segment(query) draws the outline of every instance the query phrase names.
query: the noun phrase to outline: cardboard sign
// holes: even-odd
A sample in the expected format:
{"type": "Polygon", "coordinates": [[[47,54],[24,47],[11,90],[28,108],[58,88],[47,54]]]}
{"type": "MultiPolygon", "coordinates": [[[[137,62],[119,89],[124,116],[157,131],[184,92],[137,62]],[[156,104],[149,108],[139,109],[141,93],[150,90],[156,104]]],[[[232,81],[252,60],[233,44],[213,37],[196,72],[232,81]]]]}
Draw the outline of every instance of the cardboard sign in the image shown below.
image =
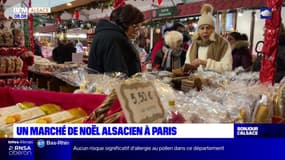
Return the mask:
{"type": "Polygon", "coordinates": [[[129,80],[127,81],[126,81],[116,88],[117,95],[118,97],[126,117],[128,123],[161,123],[165,117],[165,111],[161,103],[158,95],[155,88],[152,83],[148,81],[129,80]]]}

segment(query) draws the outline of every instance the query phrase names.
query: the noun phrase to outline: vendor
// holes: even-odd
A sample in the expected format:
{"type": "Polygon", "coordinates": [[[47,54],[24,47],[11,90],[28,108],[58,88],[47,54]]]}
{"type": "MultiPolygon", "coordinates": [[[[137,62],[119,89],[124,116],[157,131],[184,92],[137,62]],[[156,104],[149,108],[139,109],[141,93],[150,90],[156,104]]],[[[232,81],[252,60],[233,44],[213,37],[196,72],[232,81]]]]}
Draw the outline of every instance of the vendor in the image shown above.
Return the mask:
{"type": "Polygon", "coordinates": [[[110,17],[110,21],[106,20],[100,20],[96,27],[95,34],[89,54],[88,67],[89,68],[100,73],[111,72],[120,72],[124,73],[129,76],[141,71],[141,68],[139,56],[136,50],[132,44],[131,45],[130,39],[136,37],[139,27],[140,23],[144,21],[144,16],[142,12],[134,6],[127,4],[113,10],[110,17]]]}
{"type": "Polygon", "coordinates": [[[231,48],[229,42],[219,35],[214,32],[215,24],[212,16],[213,8],[210,4],[203,4],[201,11],[201,15],[198,22],[198,32],[192,36],[192,43],[187,52],[185,64],[190,64],[201,69],[214,71],[218,72],[231,71],[232,69],[232,61],[231,48]]]}

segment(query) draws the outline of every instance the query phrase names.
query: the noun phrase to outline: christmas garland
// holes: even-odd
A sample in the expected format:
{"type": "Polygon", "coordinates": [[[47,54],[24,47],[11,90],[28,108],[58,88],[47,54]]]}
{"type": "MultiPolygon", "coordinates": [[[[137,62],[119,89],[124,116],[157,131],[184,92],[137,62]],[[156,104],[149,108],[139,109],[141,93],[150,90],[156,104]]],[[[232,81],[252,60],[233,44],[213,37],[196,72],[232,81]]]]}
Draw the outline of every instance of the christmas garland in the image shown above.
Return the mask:
{"type": "Polygon", "coordinates": [[[88,9],[86,10],[94,9],[98,9],[98,8],[102,10],[103,11],[105,9],[113,6],[114,0],[97,0],[99,1],[95,1],[83,6],[76,7],[67,9],[62,11],[51,13],[48,15],[55,18],[59,16],[64,12],[71,13],[69,14],[74,14],[76,10],[81,11],[79,10],[88,9]]]}

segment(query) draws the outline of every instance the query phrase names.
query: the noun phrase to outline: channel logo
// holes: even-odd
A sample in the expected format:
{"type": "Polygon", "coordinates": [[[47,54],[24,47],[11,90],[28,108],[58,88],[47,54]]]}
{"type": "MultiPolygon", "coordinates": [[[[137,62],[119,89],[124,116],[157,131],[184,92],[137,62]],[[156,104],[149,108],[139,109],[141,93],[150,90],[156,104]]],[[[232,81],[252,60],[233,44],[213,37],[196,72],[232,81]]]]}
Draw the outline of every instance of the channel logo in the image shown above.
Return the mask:
{"type": "Polygon", "coordinates": [[[44,148],[45,146],[45,141],[43,139],[39,139],[37,142],[38,149],[39,148],[44,148]]]}
{"type": "Polygon", "coordinates": [[[22,146],[17,145],[15,146],[9,146],[8,150],[9,150],[8,152],[9,156],[30,156],[32,155],[32,151],[31,147],[26,145],[22,146]]]}
{"type": "Polygon", "coordinates": [[[258,127],[254,127],[256,126],[252,127],[237,127],[237,135],[240,136],[258,136],[258,127]]]}
{"type": "Polygon", "coordinates": [[[33,7],[29,8],[25,7],[14,7],[13,10],[13,19],[28,19],[28,15],[31,14],[37,13],[42,14],[46,14],[51,12],[51,8],[47,7],[33,7]]]}
{"type": "Polygon", "coordinates": [[[272,17],[272,8],[264,7],[263,6],[260,10],[260,18],[263,19],[271,19],[272,17]]]}

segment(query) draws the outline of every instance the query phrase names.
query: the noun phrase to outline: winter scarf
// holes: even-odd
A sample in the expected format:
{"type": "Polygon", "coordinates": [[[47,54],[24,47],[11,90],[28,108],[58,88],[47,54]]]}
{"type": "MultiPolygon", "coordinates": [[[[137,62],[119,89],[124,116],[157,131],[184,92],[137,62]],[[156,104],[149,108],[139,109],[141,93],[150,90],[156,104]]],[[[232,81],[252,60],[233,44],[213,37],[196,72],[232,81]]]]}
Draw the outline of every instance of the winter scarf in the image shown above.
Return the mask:
{"type": "Polygon", "coordinates": [[[181,67],[181,58],[180,58],[182,50],[176,51],[175,51],[172,49],[165,46],[164,45],[162,49],[163,55],[161,66],[161,68],[166,69],[175,69],[181,67]]]}
{"type": "Polygon", "coordinates": [[[189,53],[190,58],[190,62],[194,62],[192,61],[198,58],[198,50],[199,46],[208,46],[207,58],[212,59],[218,61],[222,60],[221,59],[225,54],[228,48],[228,44],[227,41],[222,38],[222,37],[215,33],[214,33],[210,36],[212,37],[208,40],[204,41],[198,36],[195,40],[195,36],[193,39],[194,39],[190,49],[190,55],[189,53]]]}

